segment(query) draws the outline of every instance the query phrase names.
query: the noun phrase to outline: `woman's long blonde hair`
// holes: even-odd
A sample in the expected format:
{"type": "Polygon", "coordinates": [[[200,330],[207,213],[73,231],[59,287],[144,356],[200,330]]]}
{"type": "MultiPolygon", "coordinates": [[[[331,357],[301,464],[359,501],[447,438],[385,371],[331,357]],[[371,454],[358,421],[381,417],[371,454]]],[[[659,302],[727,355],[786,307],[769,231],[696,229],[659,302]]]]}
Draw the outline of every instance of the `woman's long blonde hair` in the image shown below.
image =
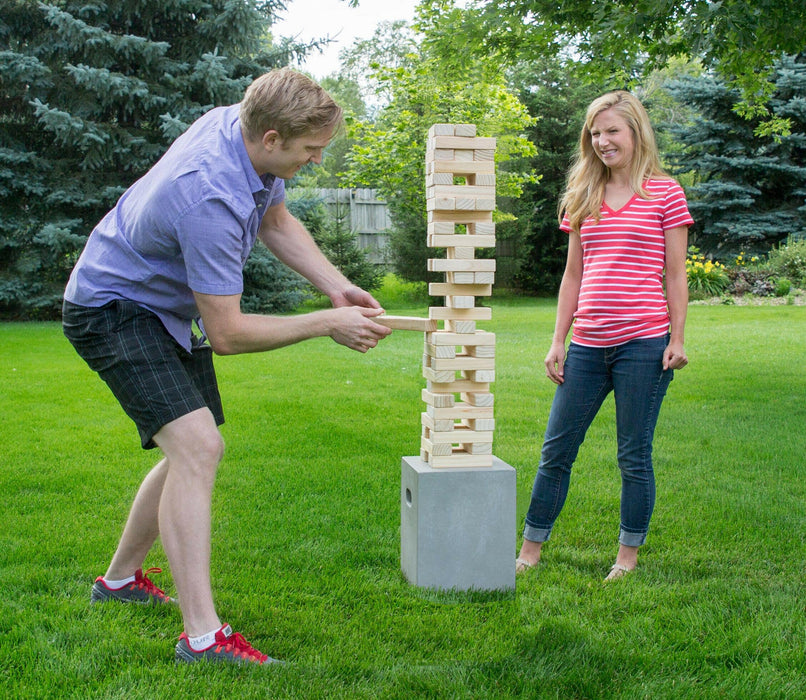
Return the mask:
{"type": "Polygon", "coordinates": [[[558,208],[559,220],[567,213],[572,231],[578,231],[586,218],[593,217],[598,221],[610,170],[595,153],[592,143],[591,129],[595,118],[602,112],[612,108],[625,119],[633,133],[634,141],[634,152],[630,167],[630,183],[633,191],[646,198],[650,196],[643,186],[644,181],[651,177],[668,178],[661,165],[654,134],[646,109],[638,99],[627,91],[614,91],[601,96],[592,102],[588,108],[577,151],[569,173],[565,191],[558,208]]]}

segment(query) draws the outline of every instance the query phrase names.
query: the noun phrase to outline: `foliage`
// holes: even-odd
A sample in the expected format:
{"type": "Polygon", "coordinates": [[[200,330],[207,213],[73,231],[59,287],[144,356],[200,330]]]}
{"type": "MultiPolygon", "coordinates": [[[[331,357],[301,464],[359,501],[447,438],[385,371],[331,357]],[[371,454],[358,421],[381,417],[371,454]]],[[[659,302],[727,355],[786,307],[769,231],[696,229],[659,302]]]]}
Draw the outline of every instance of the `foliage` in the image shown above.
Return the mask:
{"type": "Polygon", "coordinates": [[[792,239],[772,249],[768,255],[768,263],[771,270],[777,275],[788,278],[798,287],[806,289],[806,238],[792,239]]]}
{"type": "Polygon", "coordinates": [[[22,0],[0,0],[0,316],[49,316],[57,313],[65,281],[90,230],[134,180],[141,176],[190,123],[213,106],[239,101],[247,84],[259,74],[303,55],[309,47],[286,39],[273,46],[266,31],[277,10],[284,7],[282,0],[183,0],[179,2],[128,0],[111,3],[88,3],[81,0],[65,0],[50,5],[22,0]]]}
{"type": "Polygon", "coordinates": [[[686,269],[688,281],[688,287],[693,297],[704,297],[717,296],[726,290],[730,282],[726,269],[720,262],[711,260],[700,254],[699,249],[693,246],[689,248],[686,263],[686,269]]]}
{"type": "Polygon", "coordinates": [[[777,138],[756,137],[753,132],[757,121],[740,118],[732,108],[739,94],[714,76],[687,77],[668,83],[666,87],[673,97],[696,110],[694,118],[688,122],[668,125],[668,130],[685,148],[670,155],[675,173],[692,173],[694,183],[687,188],[691,211],[696,223],[693,229],[694,240],[700,248],[723,258],[744,249],[759,255],[789,235],[806,236],[806,111],[802,108],[806,97],[806,59],[786,57],[775,64],[775,71],[771,78],[775,87],[769,99],[770,113],[788,118],[792,126],[790,135],[777,138]]]}
{"type": "MultiPolygon", "coordinates": [[[[482,61],[448,66],[431,56],[426,42],[417,54],[409,56],[405,64],[393,69],[375,65],[374,79],[391,97],[389,103],[380,109],[376,121],[358,121],[353,128],[357,143],[349,157],[348,179],[350,184],[374,187],[388,204],[394,227],[390,244],[394,271],[407,281],[425,280],[429,254],[426,244],[425,180],[424,159],[428,129],[435,123],[471,123],[477,125],[478,135],[497,137],[496,161],[499,166],[513,158],[532,154],[534,148],[521,132],[533,120],[509,89],[494,56],[482,61]]],[[[497,195],[504,197],[519,196],[524,183],[532,177],[528,172],[508,172],[498,167],[497,195]]],[[[427,9],[428,2],[420,5],[420,29],[427,38],[432,30],[427,9]]]]}
{"type": "Polygon", "coordinates": [[[241,300],[241,308],[244,313],[256,313],[269,314],[287,312],[296,308],[309,296],[309,287],[306,280],[279,261],[261,242],[257,241],[244,268],[244,290],[241,300]]]}
{"type": "MultiPolygon", "coordinates": [[[[228,422],[222,427],[227,447],[214,492],[212,564],[217,605],[230,623],[261,650],[291,662],[282,668],[176,667],[172,651],[183,624],[177,612],[145,607],[88,606],[89,590],[111,556],[136,487],[159,456],[139,450],[135,431],[108,391],[69,347],[56,323],[0,325],[0,425],[0,493],[4,506],[0,545],[0,654],[5,698],[225,698],[229,697],[315,700],[569,698],[651,698],[657,700],[802,698],[806,692],[806,638],[803,619],[804,518],[806,507],[803,346],[806,307],[691,306],[686,336],[691,366],[675,374],[658,423],[653,456],[659,493],[648,541],[630,580],[601,585],[617,551],[619,480],[615,463],[614,402],[606,400],[582,447],[569,500],[544,551],[541,569],[518,579],[516,592],[442,592],[410,585],[400,573],[400,457],[419,450],[422,334],[396,331],[365,356],[320,339],[267,353],[215,359],[228,422]]],[[[513,556],[539,458],[540,438],[555,386],[542,373],[540,356],[551,343],[555,301],[523,299],[492,301],[496,337],[495,454],[513,468],[518,508],[510,545],[513,556]]],[[[156,584],[176,592],[165,557],[158,547],[145,564],[164,568],[156,584]]],[[[421,315],[421,306],[399,312],[421,315]]]]}
{"type": "Polygon", "coordinates": [[[534,120],[523,133],[536,146],[530,158],[512,162],[512,167],[539,173],[539,179],[525,183],[521,197],[499,200],[499,207],[514,215],[514,220],[498,224],[497,236],[514,242],[517,262],[516,286],[525,292],[555,294],[564,270],[567,248],[567,235],[559,230],[557,210],[565,185],[567,173],[578,139],[587,104],[603,90],[583,80],[575,73],[573,65],[554,59],[540,59],[534,62],[518,64],[509,77],[510,83],[517,88],[519,99],[534,120]]]}
{"type": "Polygon", "coordinates": [[[481,55],[503,51],[512,59],[534,60],[538,56],[572,55],[584,64],[591,75],[615,85],[639,82],[640,77],[680,56],[702,60],[707,68],[719,70],[734,90],[736,112],[754,120],[757,135],[786,134],[790,126],[789,115],[768,111],[768,101],[774,89],[770,78],[775,60],[785,53],[793,54],[802,51],[806,24],[806,5],[800,0],[664,0],[615,0],[607,3],[594,0],[575,0],[559,3],[549,0],[475,0],[462,28],[469,49],[481,55]]]}
{"type": "Polygon", "coordinates": [[[311,186],[316,182],[314,178],[304,179],[305,186],[298,186],[288,190],[288,208],[306,227],[324,254],[351,282],[368,291],[376,289],[381,283],[384,272],[368,259],[367,254],[358,247],[357,234],[351,229],[350,208],[337,200],[332,207],[328,207],[316,189],[311,186]]]}

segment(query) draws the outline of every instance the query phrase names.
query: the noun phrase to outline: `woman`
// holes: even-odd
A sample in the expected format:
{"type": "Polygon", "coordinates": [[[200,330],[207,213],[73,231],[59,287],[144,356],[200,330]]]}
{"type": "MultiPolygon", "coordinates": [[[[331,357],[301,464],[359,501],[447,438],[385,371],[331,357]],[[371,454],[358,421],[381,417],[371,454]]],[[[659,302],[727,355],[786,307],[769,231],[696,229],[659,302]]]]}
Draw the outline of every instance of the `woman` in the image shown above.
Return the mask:
{"type": "Polygon", "coordinates": [[[628,92],[616,91],[598,98],[589,106],[578,149],[560,206],[561,228],[569,234],[567,262],[560,288],[553,342],[545,360],[546,374],[557,385],[525,525],[523,544],[516,562],[517,573],[537,565],[542,548],[565,501],[569,485],[571,469],[586,432],[607,394],[614,391],[618,441],[618,464],[622,475],[621,520],[618,555],[605,580],[617,579],[636,567],[639,547],[645,543],[655,498],[652,443],[660,406],[675,369],[685,368],[684,332],[688,295],[685,265],[688,227],[693,223],[682,188],[662,170],[651,124],[642,103],[628,92]],[[564,342],[574,324],[567,355],[564,342]]]}

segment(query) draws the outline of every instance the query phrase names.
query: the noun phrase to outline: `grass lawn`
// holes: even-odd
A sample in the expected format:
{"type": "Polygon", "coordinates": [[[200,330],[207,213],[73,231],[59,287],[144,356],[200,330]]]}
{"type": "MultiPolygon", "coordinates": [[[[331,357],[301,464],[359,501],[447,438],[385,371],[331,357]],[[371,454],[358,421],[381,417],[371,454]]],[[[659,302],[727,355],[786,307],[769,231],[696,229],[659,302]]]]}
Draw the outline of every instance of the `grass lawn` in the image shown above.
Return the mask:
{"type": "MultiPolygon", "coordinates": [[[[214,496],[213,573],[219,613],[262,651],[293,662],[285,668],[175,667],[172,650],[182,625],[177,611],[88,605],[91,581],[106,568],[137,485],[159,455],[140,450],[134,429],[109,393],[69,347],[57,324],[0,324],[0,495],[3,505],[0,554],[0,694],[5,698],[725,698],[806,698],[806,307],[690,307],[687,343],[691,363],[672,383],[657,429],[655,450],[658,496],[652,529],[635,574],[610,585],[601,584],[617,552],[619,490],[612,399],[606,403],[580,453],[568,501],[538,569],[518,578],[515,593],[437,592],[408,585],[399,570],[400,457],[419,452],[422,333],[397,332],[364,357],[323,338],[269,353],[216,359],[228,422],[222,429],[227,445],[214,496]]],[[[480,325],[497,334],[496,429],[494,453],[518,471],[518,540],[553,390],[541,367],[553,326],[553,300],[495,299],[492,322],[480,325]]],[[[155,581],[172,594],[173,587],[164,554],[156,549],[145,564],[166,569],[155,581]]],[[[426,315],[425,307],[393,309],[395,314],[426,315]]]]}

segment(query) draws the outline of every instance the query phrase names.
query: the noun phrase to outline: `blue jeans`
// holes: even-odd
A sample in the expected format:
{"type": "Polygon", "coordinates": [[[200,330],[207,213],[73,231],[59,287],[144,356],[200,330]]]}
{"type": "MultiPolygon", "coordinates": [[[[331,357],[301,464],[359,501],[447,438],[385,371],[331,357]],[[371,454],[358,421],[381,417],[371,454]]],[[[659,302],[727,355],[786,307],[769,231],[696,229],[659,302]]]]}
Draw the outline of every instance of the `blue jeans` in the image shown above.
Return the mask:
{"type": "Polygon", "coordinates": [[[637,547],[645,543],[655,499],[655,485],[652,461],[652,442],[661,404],[674,372],[662,369],[662,357],[669,337],[638,339],[614,347],[594,348],[570,343],[564,369],[564,383],[557,387],[550,412],[539,466],[526,519],[523,538],[537,542],[546,541],[566,499],[572,468],[587,430],[606,397],[613,390],[615,400],[618,443],[617,459],[622,481],[619,544],[637,547]]]}

